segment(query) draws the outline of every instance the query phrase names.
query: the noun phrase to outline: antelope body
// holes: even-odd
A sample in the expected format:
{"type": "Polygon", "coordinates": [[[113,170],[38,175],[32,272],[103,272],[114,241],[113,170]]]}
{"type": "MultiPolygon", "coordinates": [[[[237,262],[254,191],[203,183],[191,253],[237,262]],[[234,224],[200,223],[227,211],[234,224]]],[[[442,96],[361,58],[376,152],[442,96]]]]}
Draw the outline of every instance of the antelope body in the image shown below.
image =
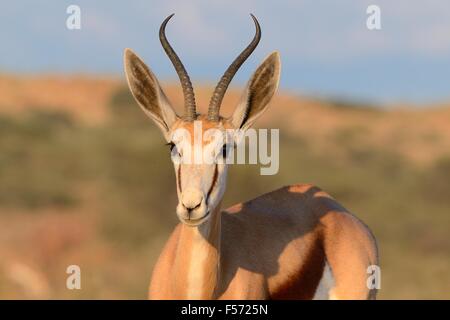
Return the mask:
{"type": "MultiPolygon", "coordinates": [[[[149,299],[361,299],[375,298],[375,291],[367,286],[367,268],[378,263],[376,242],[368,228],[327,194],[315,186],[303,184],[287,186],[222,211],[221,202],[225,189],[228,165],[221,160],[210,163],[198,163],[186,161],[174,161],[179,202],[175,211],[181,221],[166,244],[154,268],[149,290],[149,299]]],[[[183,158],[193,157],[188,151],[197,147],[192,139],[174,135],[176,131],[182,129],[189,133],[194,133],[194,122],[200,120],[203,130],[213,129],[224,134],[227,129],[247,130],[265,110],[278,85],[280,72],[280,60],[277,51],[268,56],[253,74],[235,111],[229,119],[219,116],[219,108],[226,90],[235,73],[256,47],[260,39],[260,27],[256,18],[252,15],[256,28],[256,34],[253,40],[229,67],[219,82],[212,96],[207,115],[197,115],[193,88],[186,70],[165,36],[165,27],[172,15],[161,24],[160,39],[179,76],[183,90],[185,103],[185,114],[181,117],[176,114],[162,90],[155,76],[140,58],[129,49],[125,51],[125,69],[130,89],[141,108],[158,125],[171,148],[171,155],[183,158]]],[[[219,160],[230,146],[223,140],[201,139],[202,153],[219,160]]]]}

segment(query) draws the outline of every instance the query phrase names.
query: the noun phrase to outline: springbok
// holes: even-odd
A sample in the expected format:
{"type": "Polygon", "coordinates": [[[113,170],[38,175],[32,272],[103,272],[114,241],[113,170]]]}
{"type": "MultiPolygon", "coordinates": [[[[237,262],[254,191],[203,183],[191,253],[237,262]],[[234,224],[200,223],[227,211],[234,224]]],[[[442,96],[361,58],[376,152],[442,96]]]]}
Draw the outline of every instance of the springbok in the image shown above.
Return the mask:
{"type": "MultiPolygon", "coordinates": [[[[319,188],[308,184],[290,185],[260,196],[247,202],[237,204],[225,210],[221,210],[221,202],[225,189],[228,163],[218,161],[211,163],[187,163],[174,161],[178,199],[176,213],[180,221],[167,242],[154,268],[149,290],[149,299],[375,299],[376,289],[367,287],[368,266],[378,264],[376,242],[367,226],[319,188]]],[[[136,101],[146,114],[158,125],[171,148],[171,154],[181,155],[194,147],[191,139],[173,141],[173,132],[181,128],[193,133],[195,122],[201,122],[203,130],[214,128],[222,133],[231,128],[243,130],[248,129],[266,109],[278,86],[280,74],[280,58],[278,52],[274,52],[265,59],[252,76],[236,109],[230,118],[220,117],[219,110],[226,90],[236,72],[257,46],[261,37],[260,25],[255,17],[251,15],[256,28],[256,34],[251,42],[230,65],[218,83],[211,98],[207,115],[197,114],[193,87],[184,66],[166,38],[165,28],[172,15],[165,19],[160,28],[159,35],[162,46],[170,59],[180,79],[184,96],[185,112],[183,117],[177,115],[163,91],[156,77],[141,59],[131,49],[125,49],[124,56],[125,71],[129,87],[136,101]]],[[[201,141],[203,153],[215,152],[214,157],[220,158],[228,146],[205,140],[201,141]]]]}

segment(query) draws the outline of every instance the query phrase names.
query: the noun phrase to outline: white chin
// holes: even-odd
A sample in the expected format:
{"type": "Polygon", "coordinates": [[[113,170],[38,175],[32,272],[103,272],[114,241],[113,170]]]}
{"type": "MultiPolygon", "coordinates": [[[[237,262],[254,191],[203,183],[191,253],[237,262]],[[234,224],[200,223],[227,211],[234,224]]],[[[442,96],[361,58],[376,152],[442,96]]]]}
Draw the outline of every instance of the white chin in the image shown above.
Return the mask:
{"type": "Polygon", "coordinates": [[[206,214],[199,218],[193,219],[188,219],[179,217],[180,221],[186,225],[194,227],[202,224],[209,219],[210,212],[208,211],[206,214]]]}

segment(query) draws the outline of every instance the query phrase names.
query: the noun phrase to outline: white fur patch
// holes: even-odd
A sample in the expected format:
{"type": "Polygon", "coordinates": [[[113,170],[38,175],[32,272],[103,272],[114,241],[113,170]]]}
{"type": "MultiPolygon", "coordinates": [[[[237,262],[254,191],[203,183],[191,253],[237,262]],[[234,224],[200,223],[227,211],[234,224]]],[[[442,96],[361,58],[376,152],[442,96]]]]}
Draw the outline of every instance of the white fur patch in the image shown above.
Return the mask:
{"type": "Polygon", "coordinates": [[[332,290],[334,287],[335,283],[331,268],[330,268],[328,261],[325,265],[322,277],[316,290],[313,300],[334,300],[335,298],[334,293],[333,295],[332,290]]]}
{"type": "MultiPolygon", "coordinates": [[[[187,288],[187,299],[197,300],[202,299],[203,295],[204,285],[204,272],[203,268],[207,262],[207,249],[197,246],[192,246],[194,247],[191,249],[188,269],[187,288]]],[[[195,237],[203,237],[199,234],[196,234],[195,237]]],[[[194,239],[194,243],[197,239],[194,239]]],[[[200,245],[203,246],[203,244],[200,245]]]]}

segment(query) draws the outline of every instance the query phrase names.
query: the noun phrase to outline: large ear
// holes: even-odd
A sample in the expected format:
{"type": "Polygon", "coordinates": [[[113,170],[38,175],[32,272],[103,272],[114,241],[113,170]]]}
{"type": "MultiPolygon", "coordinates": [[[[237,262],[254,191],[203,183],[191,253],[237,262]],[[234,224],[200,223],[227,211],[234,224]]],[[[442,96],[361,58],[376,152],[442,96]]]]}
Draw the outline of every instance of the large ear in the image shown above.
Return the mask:
{"type": "Polygon", "coordinates": [[[160,86],[156,77],[141,59],[130,49],[125,49],[124,56],[124,64],[127,81],[130,89],[135,99],[146,114],[159,126],[167,140],[169,140],[169,132],[172,125],[177,119],[178,117],[160,86]]]}
{"type": "Polygon", "coordinates": [[[273,52],[263,61],[252,76],[236,109],[231,118],[231,122],[234,128],[247,130],[254,122],[267,108],[269,102],[276,91],[278,86],[280,75],[280,68],[281,66],[279,52],[273,52]]]}

